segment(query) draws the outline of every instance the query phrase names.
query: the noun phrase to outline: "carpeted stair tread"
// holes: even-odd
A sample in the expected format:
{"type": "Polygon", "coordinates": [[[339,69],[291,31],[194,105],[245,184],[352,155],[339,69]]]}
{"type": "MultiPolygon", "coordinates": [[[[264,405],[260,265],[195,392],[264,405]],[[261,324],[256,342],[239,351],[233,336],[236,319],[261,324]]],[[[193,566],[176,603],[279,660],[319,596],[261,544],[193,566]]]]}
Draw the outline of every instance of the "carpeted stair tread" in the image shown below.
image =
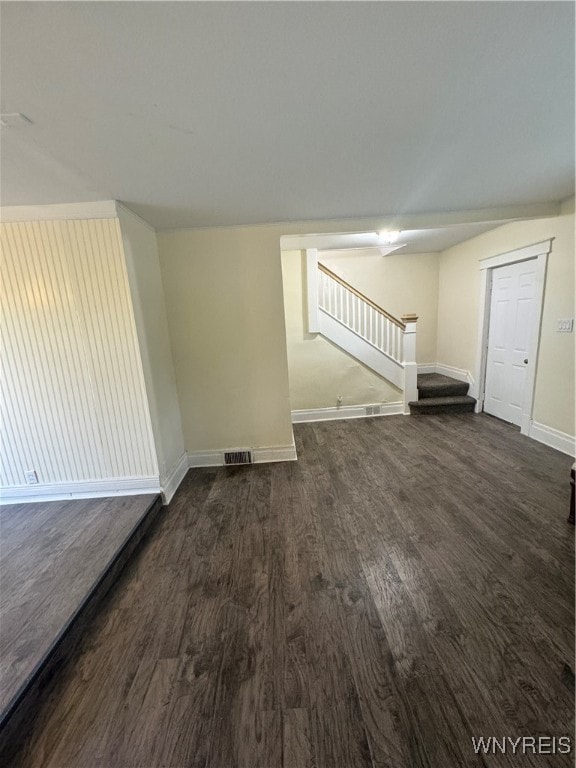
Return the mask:
{"type": "Polygon", "coordinates": [[[417,378],[418,395],[419,400],[453,396],[463,396],[467,395],[469,387],[468,382],[463,382],[441,374],[432,373],[430,374],[419,374],[417,378]]]}
{"type": "Polygon", "coordinates": [[[474,412],[476,399],[467,395],[454,395],[456,396],[429,397],[415,401],[409,403],[411,413],[420,414],[455,413],[474,412]]]}

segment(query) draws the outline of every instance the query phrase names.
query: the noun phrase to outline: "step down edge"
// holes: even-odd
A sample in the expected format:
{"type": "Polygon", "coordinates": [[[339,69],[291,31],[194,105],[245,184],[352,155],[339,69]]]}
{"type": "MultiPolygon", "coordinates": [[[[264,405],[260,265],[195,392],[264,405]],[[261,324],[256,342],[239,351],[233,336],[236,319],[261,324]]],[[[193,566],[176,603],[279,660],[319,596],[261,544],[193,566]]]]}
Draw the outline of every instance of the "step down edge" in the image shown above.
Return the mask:
{"type": "Polygon", "coordinates": [[[431,414],[454,413],[474,413],[477,400],[469,395],[462,395],[460,396],[430,398],[409,402],[410,414],[431,414]]]}

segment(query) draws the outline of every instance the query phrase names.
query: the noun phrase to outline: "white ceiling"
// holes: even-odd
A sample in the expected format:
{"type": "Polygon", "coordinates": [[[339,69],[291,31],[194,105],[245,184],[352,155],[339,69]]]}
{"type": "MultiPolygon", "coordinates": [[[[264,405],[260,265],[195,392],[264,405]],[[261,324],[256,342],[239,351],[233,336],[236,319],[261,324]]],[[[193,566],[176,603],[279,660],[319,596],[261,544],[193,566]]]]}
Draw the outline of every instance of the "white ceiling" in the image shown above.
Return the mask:
{"type": "Polygon", "coordinates": [[[119,199],[158,229],[319,219],[414,216],[423,212],[461,211],[562,200],[574,192],[574,4],[569,2],[260,2],[210,3],[182,2],[2,3],[1,89],[2,113],[23,112],[33,123],[1,130],[1,204],[22,205],[119,199]]]}

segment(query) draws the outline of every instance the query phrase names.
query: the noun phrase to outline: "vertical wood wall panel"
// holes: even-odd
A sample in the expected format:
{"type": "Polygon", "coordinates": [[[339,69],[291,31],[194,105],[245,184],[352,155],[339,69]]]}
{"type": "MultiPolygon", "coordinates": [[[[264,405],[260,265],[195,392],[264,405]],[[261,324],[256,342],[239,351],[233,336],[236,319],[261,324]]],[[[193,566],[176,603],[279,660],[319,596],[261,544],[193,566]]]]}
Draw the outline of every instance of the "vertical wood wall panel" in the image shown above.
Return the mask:
{"type": "Polygon", "coordinates": [[[2,270],[1,304],[2,314],[1,380],[2,456],[0,483],[5,487],[25,485],[24,470],[36,469],[40,484],[157,476],[157,463],[118,221],[111,219],[11,223],[1,224],[2,270]]]}

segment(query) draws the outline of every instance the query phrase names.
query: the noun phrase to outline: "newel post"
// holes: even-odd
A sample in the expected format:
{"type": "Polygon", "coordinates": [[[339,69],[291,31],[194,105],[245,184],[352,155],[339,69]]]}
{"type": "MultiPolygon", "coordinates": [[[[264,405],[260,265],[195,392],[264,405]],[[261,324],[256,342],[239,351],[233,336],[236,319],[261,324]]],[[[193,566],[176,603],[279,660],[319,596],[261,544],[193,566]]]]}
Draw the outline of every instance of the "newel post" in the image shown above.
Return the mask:
{"type": "Polygon", "coordinates": [[[404,391],[403,398],[404,414],[410,414],[408,403],[418,399],[417,382],[416,343],[416,327],[418,316],[412,313],[407,313],[400,318],[405,325],[405,329],[403,333],[403,354],[404,376],[404,391]]]}

